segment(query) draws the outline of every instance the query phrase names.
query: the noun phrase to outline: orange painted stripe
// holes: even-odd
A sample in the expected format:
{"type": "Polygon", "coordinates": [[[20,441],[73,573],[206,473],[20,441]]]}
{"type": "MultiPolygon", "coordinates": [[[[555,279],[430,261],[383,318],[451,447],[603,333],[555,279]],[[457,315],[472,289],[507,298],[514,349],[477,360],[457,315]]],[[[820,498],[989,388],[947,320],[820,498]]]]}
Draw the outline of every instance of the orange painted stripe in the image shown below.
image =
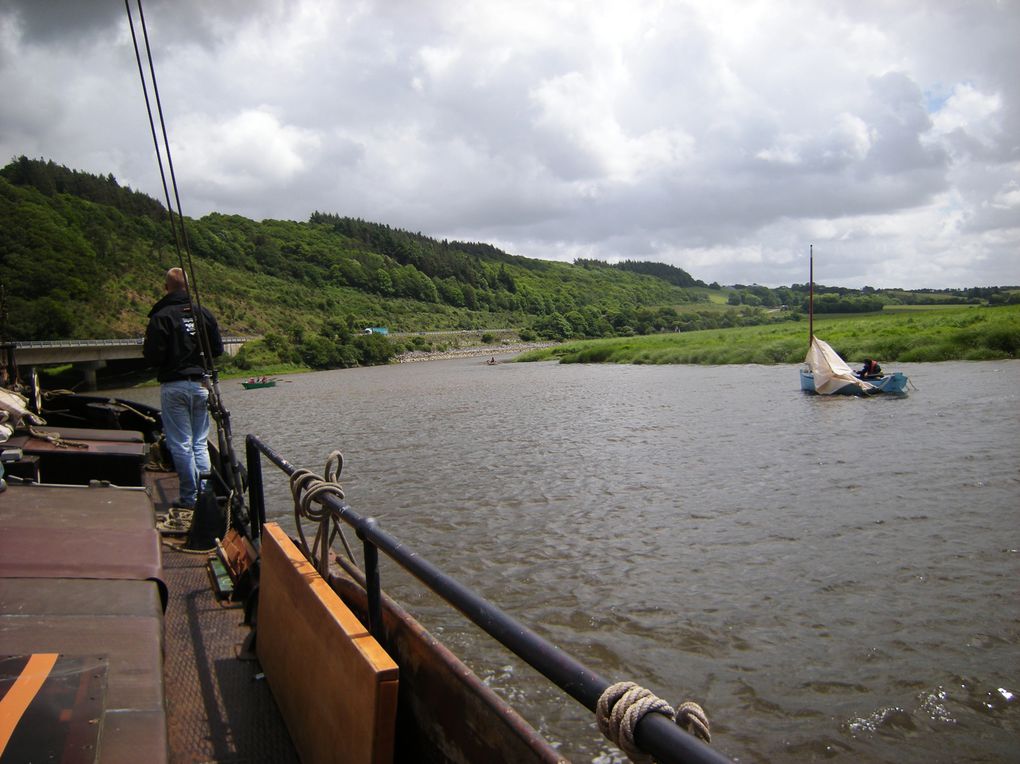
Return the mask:
{"type": "Polygon", "coordinates": [[[0,755],[4,751],[18,723],[52,670],[58,658],[58,654],[32,654],[22,672],[0,702],[0,755]]]}

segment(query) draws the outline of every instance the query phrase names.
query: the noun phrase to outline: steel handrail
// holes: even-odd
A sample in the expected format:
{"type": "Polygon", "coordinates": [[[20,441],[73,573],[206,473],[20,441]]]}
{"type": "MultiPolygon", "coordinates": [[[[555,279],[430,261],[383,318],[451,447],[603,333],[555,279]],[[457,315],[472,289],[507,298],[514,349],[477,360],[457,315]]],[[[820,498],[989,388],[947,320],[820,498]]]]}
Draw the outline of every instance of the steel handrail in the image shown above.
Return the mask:
{"type": "MultiPolygon", "coordinates": [[[[126,337],[121,338],[68,339],[56,340],[16,340],[3,343],[2,347],[8,347],[28,349],[35,348],[51,348],[56,349],[64,347],[90,347],[128,345],[144,345],[144,337],[126,337]]],[[[261,339],[261,336],[224,336],[221,341],[225,344],[237,344],[261,339]]]]}
{"type": "MultiPolygon", "coordinates": [[[[346,502],[327,493],[313,500],[331,509],[335,516],[354,528],[367,547],[380,550],[482,629],[594,713],[599,698],[611,683],[443,571],[381,528],[375,518],[358,515],[346,502]]],[[[727,758],[681,729],[662,714],[650,713],[641,720],[635,730],[635,741],[642,750],[654,756],[657,761],[672,764],[730,762],[727,758]]],[[[289,476],[298,469],[255,435],[246,436],[247,467],[250,485],[262,486],[260,454],[265,456],[289,476]]],[[[264,522],[264,495],[250,496],[253,530],[264,522]]],[[[378,600],[378,568],[366,571],[366,580],[375,591],[368,591],[369,601],[378,600]]],[[[370,630],[376,636],[382,621],[378,610],[373,614],[370,607],[370,630]]]]}

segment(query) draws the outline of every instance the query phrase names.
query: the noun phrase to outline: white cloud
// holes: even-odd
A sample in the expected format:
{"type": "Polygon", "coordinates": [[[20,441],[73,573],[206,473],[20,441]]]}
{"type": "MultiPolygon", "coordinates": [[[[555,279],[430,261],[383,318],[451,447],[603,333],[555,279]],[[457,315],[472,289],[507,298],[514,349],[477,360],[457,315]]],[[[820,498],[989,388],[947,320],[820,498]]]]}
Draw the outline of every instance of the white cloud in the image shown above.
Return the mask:
{"type": "Polygon", "coordinates": [[[1020,184],[1015,179],[1007,183],[992,199],[991,204],[994,208],[1009,210],[1009,209],[1020,208],[1020,184]]]}
{"type": "MultiPolygon", "coordinates": [[[[487,0],[481,3],[284,0],[147,0],[146,10],[186,213],[223,212],[304,219],[313,209],[354,215],[438,236],[488,241],[527,257],[661,258],[709,281],[775,284],[801,282],[808,243],[832,255],[824,280],[852,285],[954,286],[1018,282],[1020,125],[1020,13],[1012,3],[971,4],[964,17],[949,3],[909,7],[872,0],[663,2],[652,0],[487,0]]],[[[0,154],[42,156],[73,167],[106,173],[161,196],[123,13],[109,3],[8,0],[0,10],[0,80],[6,107],[0,118],[0,154]]]]}
{"type": "Polygon", "coordinates": [[[765,161],[788,165],[802,165],[808,163],[836,166],[843,166],[849,163],[862,161],[866,158],[874,142],[876,131],[861,118],[844,112],[834,116],[832,125],[824,133],[803,131],[779,136],[773,146],[760,150],[755,156],[765,161]]]}
{"type": "Polygon", "coordinates": [[[313,131],[290,125],[284,125],[267,107],[239,112],[221,120],[205,114],[188,114],[174,124],[172,147],[179,167],[197,183],[208,183],[224,188],[235,188],[243,192],[258,188],[262,190],[290,182],[316,162],[321,143],[319,135],[313,131]]]}
{"type": "Polygon", "coordinates": [[[980,92],[969,83],[961,83],[955,86],[950,96],[933,116],[932,140],[941,142],[957,155],[975,151],[980,154],[994,149],[1002,135],[1000,116],[1003,107],[1002,98],[998,93],[987,94],[980,92]]]}
{"type": "Polygon", "coordinates": [[[428,76],[432,79],[438,79],[447,75],[462,58],[460,50],[450,47],[444,47],[424,46],[420,51],[419,55],[428,76]]]}

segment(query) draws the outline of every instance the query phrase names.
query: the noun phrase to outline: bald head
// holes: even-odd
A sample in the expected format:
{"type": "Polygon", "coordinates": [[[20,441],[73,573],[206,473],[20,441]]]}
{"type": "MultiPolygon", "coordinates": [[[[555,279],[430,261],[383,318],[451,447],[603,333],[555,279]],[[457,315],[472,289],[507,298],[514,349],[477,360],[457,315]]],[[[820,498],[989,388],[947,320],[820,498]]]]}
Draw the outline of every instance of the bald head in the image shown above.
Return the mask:
{"type": "Polygon", "coordinates": [[[187,289],[187,279],[185,273],[181,267],[174,267],[167,271],[165,279],[165,289],[167,293],[170,293],[187,289]]]}

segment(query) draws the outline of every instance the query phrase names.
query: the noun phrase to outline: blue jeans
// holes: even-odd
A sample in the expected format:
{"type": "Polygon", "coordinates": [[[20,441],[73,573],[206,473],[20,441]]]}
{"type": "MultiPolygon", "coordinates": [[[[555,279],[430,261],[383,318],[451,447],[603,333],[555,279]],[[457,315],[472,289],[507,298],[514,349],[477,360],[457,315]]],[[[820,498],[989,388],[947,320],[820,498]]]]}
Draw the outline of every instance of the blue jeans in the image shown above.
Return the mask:
{"type": "Polygon", "coordinates": [[[166,442],[178,474],[180,495],[179,504],[188,507],[195,507],[199,489],[199,474],[209,472],[211,467],[207,441],[210,425],[208,406],[208,391],[201,382],[183,380],[163,383],[161,387],[161,404],[163,425],[166,442]]]}

